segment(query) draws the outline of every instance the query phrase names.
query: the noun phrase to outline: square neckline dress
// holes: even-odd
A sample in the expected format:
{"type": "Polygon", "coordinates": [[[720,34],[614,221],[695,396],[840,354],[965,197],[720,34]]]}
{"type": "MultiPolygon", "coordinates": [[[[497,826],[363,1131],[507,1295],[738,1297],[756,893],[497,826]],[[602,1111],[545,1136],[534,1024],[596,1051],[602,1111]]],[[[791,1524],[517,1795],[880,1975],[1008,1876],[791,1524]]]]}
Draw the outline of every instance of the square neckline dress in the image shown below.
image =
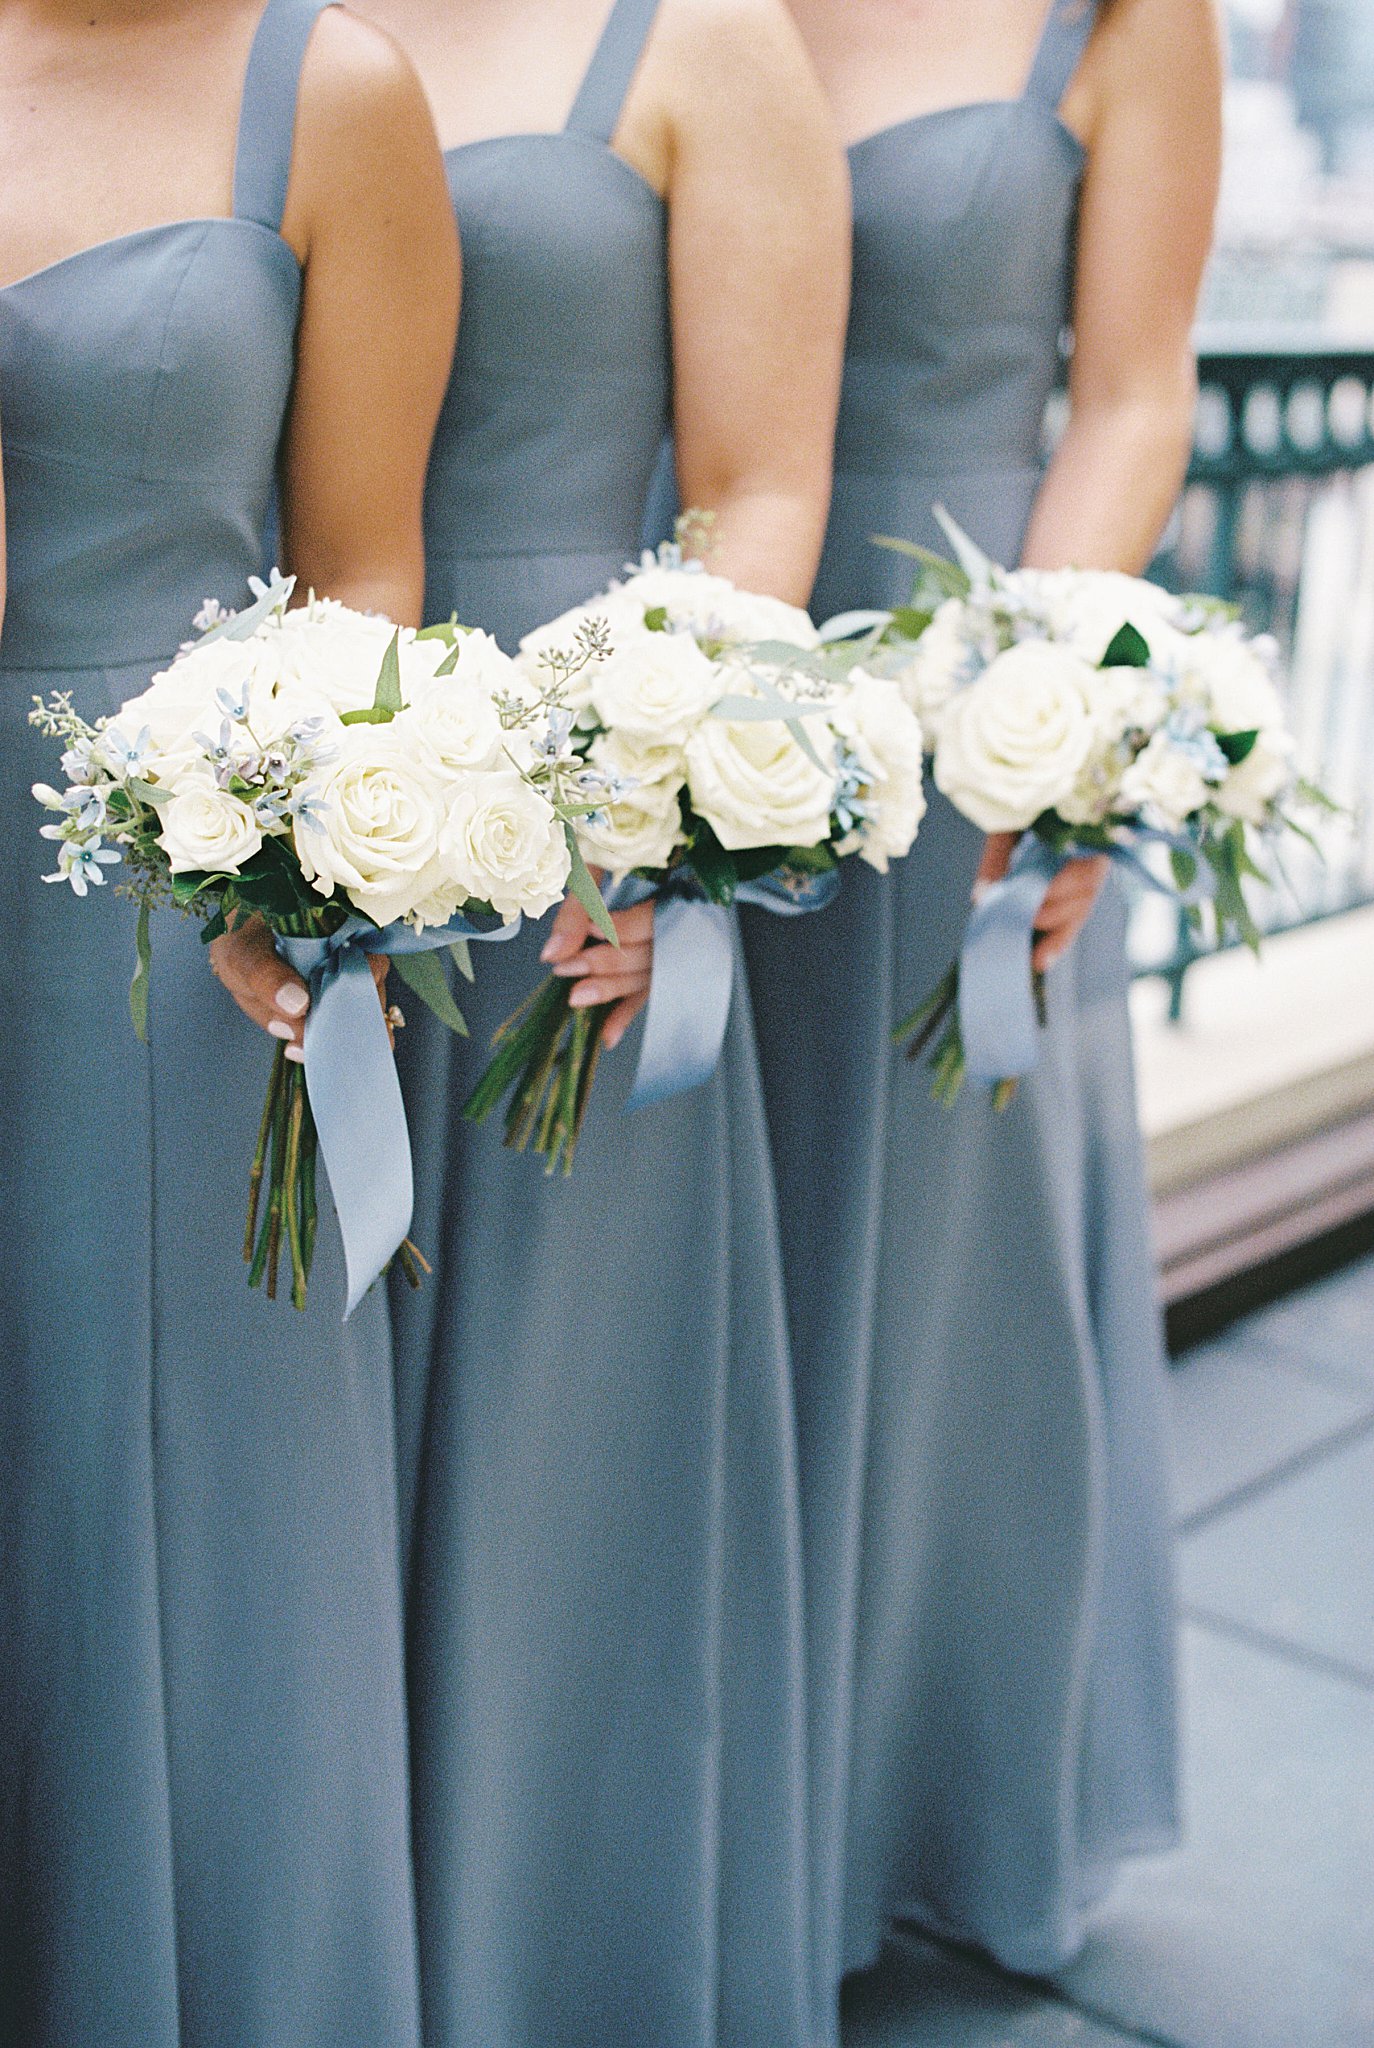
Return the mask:
{"type": "MultiPolygon", "coordinates": [[[[895,1917],[977,1944],[1012,1969],[1048,1971],[1076,1949],[1120,1856],[1167,1846],[1175,1832],[1175,1694],[1162,1363],[1129,1035],[1123,898],[1111,882],[1071,955],[1052,972],[1041,1066],[1003,1117],[970,1085],[952,1114],[930,1100],[928,1072],[893,1053],[890,1027],[932,988],[958,948],[983,837],[935,793],[914,850],[886,879],[851,863],[836,908],[783,929],[745,913],[744,930],[777,1177],[796,1380],[810,1668],[817,1958],[822,1971],[867,1966],[895,1917]]],[[[1041,428],[1070,314],[1076,213],[1085,152],[1058,112],[1092,29],[1097,7],[1054,0],[1023,96],[952,106],[880,129],[853,145],[854,277],[830,519],[813,605],[816,617],[907,601],[910,570],[871,536],[897,534],[948,552],[930,509],[939,501],[996,560],[1015,562],[1042,473],[1041,428]]]]}
{"type": "MultiPolygon", "coordinates": [[[[436,1260],[435,1284],[418,1295],[393,1287],[407,1589],[417,1889],[428,2048],[823,2048],[835,2039],[835,1986],[813,1987],[807,1945],[804,1707],[793,1425],[771,1174],[742,964],[724,1058],[710,1083],[674,1101],[623,1116],[638,1034],[603,1062],[572,1180],[545,1179],[539,1160],[502,1149],[500,1118],[478,1129],[459,1115],[497,1024],[538,983],[543,926],[485,954],[462,1001],[473,1035],[459,1042],[412,1015],[398,1051],[415,1144],[418,1239],[436,1260]]],[[[668,420],[670,356],[664,201],[609,145],[656,10],[656,0],[617,0],[564,132],[489,138],[447,153],[465,264],[464,314],[426,491],[427,612],[486,626],[505,644],[601,588],[637,554],[646,494],[668,420]]]]}
{"type": "Polygon", "coordinates": [[[0,866],[0,1001],[12,1022],[0,1086],[0,1837],[0,2035],[15,2048],[218,2048],[273,2041],[299,2048],[419,2048],[408,1813],[390,1349],[381,1291],[341,1327],[342,1255],[329,1217],[306,1315],[249,1292],[240,1256],[246,1183],[270,1046],[212,979],[196,927],[168,911],[155,917],[151,1046],[137,1045],[128,1020],[133,908],[110,889],[83,902],[41,881],[47,854],[29,784],[54,777],[55,748],[26,724],[32,695],[65,687],[84,716],[110,712],[174,655],[207,593],[238,604],[262,561],[264,523],[293,375],[302,272],[280,233],[301,64],[322,0],[267,0],[245,72],[231,216],[168,222],[81,251],[0,289],[9,588],[0,659],[7,859],[0,866]]]}

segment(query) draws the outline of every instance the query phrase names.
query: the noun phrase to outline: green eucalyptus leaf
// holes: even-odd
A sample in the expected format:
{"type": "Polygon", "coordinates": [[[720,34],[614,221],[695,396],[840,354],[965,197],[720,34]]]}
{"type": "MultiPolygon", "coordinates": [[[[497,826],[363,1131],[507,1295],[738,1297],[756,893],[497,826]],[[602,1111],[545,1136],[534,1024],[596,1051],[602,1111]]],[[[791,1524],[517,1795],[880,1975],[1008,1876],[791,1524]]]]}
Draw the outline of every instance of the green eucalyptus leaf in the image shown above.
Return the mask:
{"type": "Polygon", "coordinates": [[[458,939],[451,944],[448,950],[458,972],[470,984],[475,983],[475,974],[469,942],[465,939],[458,939]]]}
{"type": "Polygon", "coordinates": [[[668,630],[668,614],[666,606],[658,605],[647,609],[644,615],[644,628],[651,632],[664,632],[668,630]]]}
{"type": "Polygon", "coordinates": [[[443,966],[436,950],[410,954],[400,953],[391,956],[391,969],[449,1030],[464,1037],[469,1035],[465,1020],[456,1003],[443,966]]]}
{"type": "Polygon", "coordinates": [[[343,714],[340,722],[344,724],[382,724],[391,722],[404,708],[401,690],[399,655],[399,628],[389,641],[382,660],[372,706],[343,714]]]}
{"type": "Polygon", "coordinates": [[[569,881],[571,890],[588,914],[594,926],[611,945],[619,950],[620,940],[605,903],[584,859],[573,827],[566,823],[564,828],[571,864],[569,881]]]}

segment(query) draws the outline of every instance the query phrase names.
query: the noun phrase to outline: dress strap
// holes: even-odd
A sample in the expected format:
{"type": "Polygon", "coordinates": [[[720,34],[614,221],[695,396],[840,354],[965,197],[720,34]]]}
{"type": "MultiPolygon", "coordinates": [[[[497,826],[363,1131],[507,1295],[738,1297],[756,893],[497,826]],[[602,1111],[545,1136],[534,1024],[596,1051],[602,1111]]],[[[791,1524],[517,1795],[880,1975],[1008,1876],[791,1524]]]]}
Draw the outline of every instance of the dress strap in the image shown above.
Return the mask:
{"type": "Polygon", "coordinates": [[[1024,95],[1053,109],[1058,108],[1088,44],[1098,14],[1098,0],[1052,0],[1024,95]]]}
{"type": "Polygon", "coordinates": [[[336,0],[267,0],[250,50],[239,122],[234,175],[234,216],[253,220],[275,232],[280,232],[292,159],[299,83],[305,52],[318,15],[336,0]]]}
{"type": "Polygon", "coordinates": [[[611,12],[568,119],[567,130],[589,136],[610,145],[623,106],[658,9],[659,0],[614,0],[611,12]]]}

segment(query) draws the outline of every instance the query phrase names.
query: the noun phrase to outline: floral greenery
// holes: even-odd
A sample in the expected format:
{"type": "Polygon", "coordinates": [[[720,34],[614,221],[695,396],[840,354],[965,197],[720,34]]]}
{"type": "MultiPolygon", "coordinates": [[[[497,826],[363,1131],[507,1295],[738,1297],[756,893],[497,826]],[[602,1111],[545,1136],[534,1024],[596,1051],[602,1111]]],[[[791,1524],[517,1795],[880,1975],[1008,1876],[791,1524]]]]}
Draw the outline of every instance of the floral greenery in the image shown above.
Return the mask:
{"type": "MultiPolygon", "coordinates": [[[[76,712],[68,692],[35,701],[31,722],[61,746],[66,787],[35,786],[34,796],[53,817],[42,836],[58,844],[57,870],[45,879],[68,883],[79,897],[106,885],[107,871],[123,863],[117,890],[137,904],[135,964],[129,1009],[140,1040],[147,1040],[153,910],[170,905],[200,920],[205,944],[258,917],[280,938],[330,938],[351,919],[377,930],[397,914],[320,869],[316,840],[328,844],[332,827],[329,768],[338,759],[342,728],[392,726],[409,709],[403,692],[402,634],[387,623],[312,600],[304,612],[286,614],[289,580],[255,586],[256,604],[238,618],[209,604],[198,622],[204,636],[182,650],[182,658],[119,714],[92,725],[76,712]],[[200,867],[186,857],[186,837],[176,831],[177,803],[188,796],[228,825],[222,848],[211,833],[204,843],[218,863],[200,867]],[[273,656],[261,675],[245,645],[281,629],[303,636],[308,686],[273,656]],[[352,657],[374,663],[370,695],[340,695],[339,659],[351,651],[328,635],[353,635],[352,657]],[[168,753],[157,711],[173,703],[178,743],[168,753]],[[185,727],[188,717],[219,728],[212,734],[185,727]],[[284,709],[274,699],[278,687],[294,695],[284,709]],[[239,654],[215,646],[217,639],[239,644],[239,654]]],[[[470,772],[451,778],[477,788],[489,768],[527,791],[558,842],[559,864],[549,893],[536,908],[556,899],[568,879],[606,930],[611,927],[581,855],[574,828],[604,794],[601,778],[571,755],[563,700],[583,667],[602,658],[606,644],[592,625],[546,667],[541,688],[531,694],[515,667],[482,635],[470,635],[453,620],[405,638],[418,687],[451,677],[467,656],[483,663],[476,686],[486,689],[498,741],[470,772]]],[[[274,1058],[250,1176],[244,1255],[251,1284],[276,1297],[280,1257],[284,1248],[290,1262],[291,1296],[303,1308],[317,1229],[316,1163],[318,1143],[303,1070],[279,1045],[274,1058]]],[[[433,952],[397,956],[399,974],[452,1030],[466,1030],[449,984],[433,952]]],[[[470,888],[454,890],[444,907],[403,914],[418,927],[445,924],[455,895],[466,915],[493,915],[490,904],[470,888]]],[[[399,1253],[402,1265],[416,1284],[422,1259],[408,1241],[399,1253]]],[[[431,732],[414,730],[418,758],[439,742],[431,732]]],[[[529,888],[549,890],[548,854],[529,888]]],[[[443,799],[442,778],[427,770],[436,798],[443,799]]],[[[505,879],[519,906],[519,872],[505,879]]],[[[466,948],[452,948],[461,971],[467,972],[466,948]]]]}

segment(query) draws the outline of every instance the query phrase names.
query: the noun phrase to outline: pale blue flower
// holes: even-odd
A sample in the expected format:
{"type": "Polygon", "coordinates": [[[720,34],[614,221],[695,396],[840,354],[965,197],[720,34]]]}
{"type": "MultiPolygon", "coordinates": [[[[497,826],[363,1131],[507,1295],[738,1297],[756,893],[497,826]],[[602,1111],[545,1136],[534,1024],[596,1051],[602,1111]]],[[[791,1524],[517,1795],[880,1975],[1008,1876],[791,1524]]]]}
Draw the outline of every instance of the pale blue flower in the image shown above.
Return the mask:
{"type": "MultiPolygon", "coordinates": [[[[42,878],[46,882],[68,882],[76,896],[85,898],[90,886],[105,886],[104,867],[118,864],[121,858],[117,851],[104,848],[97,839],[85,844],[69,840],[64,842],[59,850],[57,871],[42,878]]],[[[44,828],[45,837],[50,835],[59,828],[44,828]]]]}
{"type": "Polygon", "coordinates": [[[216,689],[216,700],[228,718],[236,723],[246,723],[248,716],[249,685],[246,680],[235,692],[223,684],[216,689]]]}
{"type": "Polygon", "coordinates": [[[151,731],[146,725],[130,741],[117,726],[103,727],[99,737],[102,750],[113,766],[115,773],[123,779],[138,775],[151,748],[151,731]]]}

